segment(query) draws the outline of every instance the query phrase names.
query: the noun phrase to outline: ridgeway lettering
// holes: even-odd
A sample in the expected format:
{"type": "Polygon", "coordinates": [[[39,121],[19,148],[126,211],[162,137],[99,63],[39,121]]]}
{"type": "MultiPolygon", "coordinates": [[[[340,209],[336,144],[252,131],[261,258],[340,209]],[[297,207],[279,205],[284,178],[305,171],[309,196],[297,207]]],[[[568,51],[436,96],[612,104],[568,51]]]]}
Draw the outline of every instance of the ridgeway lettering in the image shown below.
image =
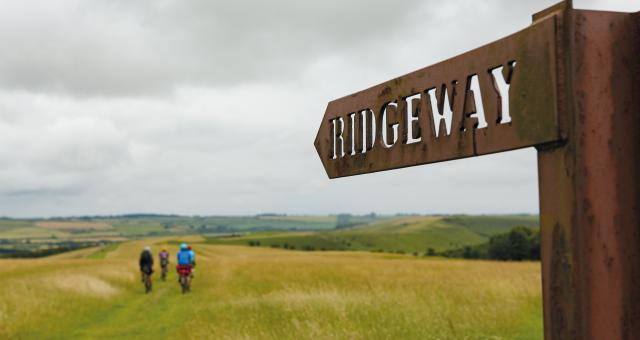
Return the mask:
{"type": "MultiPolygon", "coordinates": [[[[400,144],[428,143],[421,132],[420,119],[431,119],[432,132],[436,142],[453,134],[466,131],[467,120],[475,120],[471,126],[475,129],[489,128],[493,124],[508,124],[512,122],[509,107],[509,93],[511,80],[516,66],[516,61],[510,61],[503,65],[489,70],[484,74],[472,74],[467,77],[463,93],[464,97],[464,106],[461,110],[454,110],[453,104],[460,88],[459,82],[455,79],[449,84],[442,84],[439,88],[431,87],[420,93],[412,94],[400,99],[386,103],[376,111],[367,108],[329,120],[331,137],[330,159],[334,160],[346,156],[365,153],[376,146],[388,149],[400,144]],[[480,85],[480,77],[490,77],[494,88],[494,98],[498,100],[497,122],[487,122],[480,85]],[[455,112],[462,112],[459,126],[453,126],[455,112]],[[421,112],[425,110],[431,113],[421,112]]],[[[485,98],[491,98],[490,95],[485,94],[485,98]]]]}

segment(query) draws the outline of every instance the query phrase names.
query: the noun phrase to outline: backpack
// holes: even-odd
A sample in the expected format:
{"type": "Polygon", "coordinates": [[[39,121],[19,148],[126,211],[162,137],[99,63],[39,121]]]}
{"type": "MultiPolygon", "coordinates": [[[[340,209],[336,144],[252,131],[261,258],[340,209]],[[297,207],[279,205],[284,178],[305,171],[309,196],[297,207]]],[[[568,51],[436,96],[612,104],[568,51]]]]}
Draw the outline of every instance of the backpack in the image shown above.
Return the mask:
{"type": "Polygon", "coordinates": [[[159,252],[160,262],[160,263],[162,266],[166,266],[168,264],[169,260],[169,254],[166,252],[161,252],[160,254],[159,252]]]}
{"type": "Polygon", "coordinates": [[[177,254],[178,264],[183,265],[187,265],[191,264],[192,257],[189,251],[181,251],[177,254]]]}
{"type": "Polygon", "coordinates": [[[140,265],[141,269],[145,267],[151,267],[153,263],[153,258],[152,254],[148,251],[147,252],[146,250],[141,253],[140,261],[140,265]]]}

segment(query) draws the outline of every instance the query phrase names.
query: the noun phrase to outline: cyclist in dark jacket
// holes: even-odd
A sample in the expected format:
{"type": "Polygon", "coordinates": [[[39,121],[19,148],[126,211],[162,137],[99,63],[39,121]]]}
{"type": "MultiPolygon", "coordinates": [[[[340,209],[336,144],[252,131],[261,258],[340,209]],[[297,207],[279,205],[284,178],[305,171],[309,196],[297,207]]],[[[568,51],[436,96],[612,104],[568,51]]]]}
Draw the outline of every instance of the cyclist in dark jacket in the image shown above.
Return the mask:
{"type": "Polygon", "coordinates": [[[145,274],[150,275],[153,273],[153,261],[154,263],[152,252],[151,254],[151,249],[148,245],[147,247],[145,247],[140,256],[139,263],[139,265],[141,273],[142,280],[144,283],[144,276],[145,274]]]}

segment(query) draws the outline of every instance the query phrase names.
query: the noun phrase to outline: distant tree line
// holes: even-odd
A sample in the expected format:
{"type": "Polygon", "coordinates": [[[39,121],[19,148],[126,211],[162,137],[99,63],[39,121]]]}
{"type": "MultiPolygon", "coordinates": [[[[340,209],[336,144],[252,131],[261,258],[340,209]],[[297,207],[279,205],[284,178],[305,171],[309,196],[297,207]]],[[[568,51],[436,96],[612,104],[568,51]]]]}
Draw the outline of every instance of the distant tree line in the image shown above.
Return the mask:
{"type": "MultiPolygon", "coordinates": [[[[427,248],[425,252],[421,253],[416,251],[410,252],[414,256],[439,256],[451,258],[478,259],[509,261],[536,260],[540,260],[540,236],[539,231],[523,226],[518,226],[505,233],[491,236],[488,242],[482,244],[471,246],[459,246],[456,248],[438,252],[433,248],[427,248]]],[[[295,245],[285,241],[281,244],[268,240],[262,242],[259,240],[248,240],[247,245],[254,247],[259,247],[263,246],[293,250],[316,251],[332,250],[336,251],[352,249],[350,241],[340,240],[344,247],[336,246],[326,248],[310,244],[301,244],[295,245]]],[[[403,254],[407,253],[402,249],[384,249],[381,248],[370,251],[381,253],[403,254]]]]}
{"type": "Polygon", "coordinates": [[[487,243],[474,246],[466,246],[459,248],[442,252],[439,255],[446,257],[472,259],[486,259],[507,261],[540,260],[540,232],[523,226],[513,227],[509,232],[492,236],[487,243]]]}

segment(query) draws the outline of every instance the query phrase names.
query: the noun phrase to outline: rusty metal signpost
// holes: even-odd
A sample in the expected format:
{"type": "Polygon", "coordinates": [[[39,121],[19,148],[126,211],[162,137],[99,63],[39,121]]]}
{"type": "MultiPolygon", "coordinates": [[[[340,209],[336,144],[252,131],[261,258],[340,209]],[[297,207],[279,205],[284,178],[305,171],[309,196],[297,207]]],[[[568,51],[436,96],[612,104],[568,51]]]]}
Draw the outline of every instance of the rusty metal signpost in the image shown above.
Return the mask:
{"type": "Polygon", "coordinates": [[[573,9],[571,1],[565,1],[534,15],[530,27],[488,45],[329,103],[315,141],[315,147],[330,178],[335,178],[456,159],[534,146],[538,150],[544,325],[545,339],[640,339],[640,13],[619,13],[573,9]]]}

